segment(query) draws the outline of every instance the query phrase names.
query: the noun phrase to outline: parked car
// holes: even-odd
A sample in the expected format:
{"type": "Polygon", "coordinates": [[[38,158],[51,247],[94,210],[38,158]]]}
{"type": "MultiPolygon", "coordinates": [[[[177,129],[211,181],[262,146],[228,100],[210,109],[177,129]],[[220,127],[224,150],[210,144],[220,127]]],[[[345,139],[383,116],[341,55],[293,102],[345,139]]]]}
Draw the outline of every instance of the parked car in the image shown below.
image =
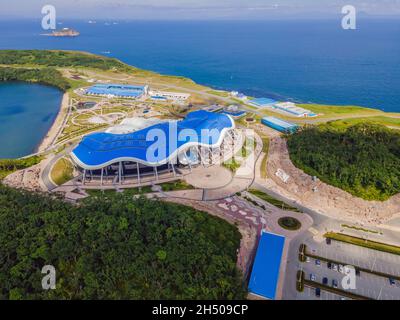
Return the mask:
{"type": "Polygon", "coordinates": [[[360,278],[361,274],[359,269],[358,269],[356,269],[356,276],[359,276],[360,278]]]}
{"type": "Polygon", "coordinates": [[[318,299],[321,295],[321,289],[320,288],[316,288],[315,293],[316,297],[318,297],[318,299]]]}
{"type": "Polygon", "coordinates": [[[344,269],[342,265],[340,265],[339,264],[338,269],[340,273],[344,273],[344,269]]]}
{"type": "Polygon", "coordinates": [[[334,288],[338,288],[338,283],[336,279],[332,279],[332,287],[334,288]]]}
{"type": "Polygon", "coordinates": [[[326,243],[327,245],[331,245],[331,239],[330,238],[326,238],[326,243]]]}
{"type": "Polygon", "coordinates": [[[336,264],[332,264],[332,268],[334,271],[338,271],[338,266],[336,264]]]}
{"type": "Polygon", "coordinates": [[[314,274],[310,274],[310,280],[312,281],[316,281],[316,276],[314,274]]]}
{"type": "Polygon", "coordinates": [[[329,262],[327,264],[328,269],[332,269],[332,264],[333,263],[329,262]]]}
{"type": "Polygon", "coordinates": [[[328,279],[329,278],[325,277],[323,279],[323,284],[326,285],[328,284],[328,279]]]}
{"type": "Polygon", "coordinates": [[[310,258],[308,257],[306,257],[306,262],[309,263],[310,262],[310,258]]]}
{"type": "Polygon", "coordinates": [[[390,285],[395,285],[395,279],[391,278],[389,278],[389,281],[390,285]]]}
{"type": "Polygon", "coordinates": [[[321,265],[321,261],[317,259],[316,261],[315,259],[315,266],[316,264],[319,268],[321,265]]]}

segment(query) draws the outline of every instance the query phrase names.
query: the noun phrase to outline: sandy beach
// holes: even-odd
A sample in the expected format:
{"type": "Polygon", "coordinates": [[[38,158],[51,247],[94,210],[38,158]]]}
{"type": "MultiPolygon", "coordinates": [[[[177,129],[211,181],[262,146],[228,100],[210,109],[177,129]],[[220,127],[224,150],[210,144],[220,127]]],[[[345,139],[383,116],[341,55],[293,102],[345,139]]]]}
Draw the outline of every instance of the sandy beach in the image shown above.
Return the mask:
{"type": "Polygon", "coordinates": [[[61,126],[63,126],[66,117],[68,113],[69,105],[69,97],[68,93],[64,93],[60,108],[56,118],[53,124],[48,132],[40,144],[37,148],[35,152],[37,153],[45,151],[53,144],[56,138],[60,131],[61,126]]]}

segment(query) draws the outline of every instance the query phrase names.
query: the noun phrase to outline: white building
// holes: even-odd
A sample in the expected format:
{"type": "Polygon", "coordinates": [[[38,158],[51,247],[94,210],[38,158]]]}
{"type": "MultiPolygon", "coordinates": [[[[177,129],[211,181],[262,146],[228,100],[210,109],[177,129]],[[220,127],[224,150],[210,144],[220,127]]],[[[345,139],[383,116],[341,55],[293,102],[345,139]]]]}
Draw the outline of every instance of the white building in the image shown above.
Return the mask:
{"type": "Polygon", "coordinates": [[[288,113],[293,116],[293,115],[297,117],[314,117],[318,115],[316,114],[311,111],[297,106],[295,103],[291,102],[282,102],[280,103],[275,103],[273,107],[281,111],[288,113]]]}
{"type": "Polygon", "coordinates": [[[167,100],[184,101],[188,100],[190,98],[190,94],[186,93],[172,92],[158,91],[154,90],[150,90],[149,92],[149,96],[153,99],[157,100],[161,100],[162,98],[167,100]]]}

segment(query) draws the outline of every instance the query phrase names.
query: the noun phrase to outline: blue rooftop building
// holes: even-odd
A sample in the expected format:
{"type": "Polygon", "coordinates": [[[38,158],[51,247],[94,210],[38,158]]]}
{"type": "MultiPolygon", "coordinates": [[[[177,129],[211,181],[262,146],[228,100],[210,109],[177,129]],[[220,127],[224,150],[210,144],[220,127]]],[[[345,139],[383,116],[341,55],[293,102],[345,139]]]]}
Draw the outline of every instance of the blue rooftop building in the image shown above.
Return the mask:
{"type": "Polygon", "coordinates": [[[145,94],[147,94],[148,88],[147,86],[139,86],[119,84],[97,84],[92,86],[86,90],[86,94],[90,95],[105,96],[110,96],[123,98],[127,98],[136,99],[141,97],[145,94]]]}
{"type": "Polygon", "coordinates": [[[297,131],[299,127],[297,124],[294,124],[272,116],[269,117],[264,117],[261,121],[261,123],[271,128],[283,133],[293,133],[297,131]]]}
{"type": "Polygon", "coordinates": [[[271,233],[265,232],[263,230],[259,243],[251,274],[248,288],[250,293],[267,299],[274,300],[276,297],[276,292],[279,279],[281,262],[285,243],[285,237],[271,233]]]}
{"type": "Polygon", "coordinates": [[[248,102],[249,104],[258,108],[268,107],[269,106],[273,106],[278,101],[268,98],[258,98],[251,100],[248,102]]]}

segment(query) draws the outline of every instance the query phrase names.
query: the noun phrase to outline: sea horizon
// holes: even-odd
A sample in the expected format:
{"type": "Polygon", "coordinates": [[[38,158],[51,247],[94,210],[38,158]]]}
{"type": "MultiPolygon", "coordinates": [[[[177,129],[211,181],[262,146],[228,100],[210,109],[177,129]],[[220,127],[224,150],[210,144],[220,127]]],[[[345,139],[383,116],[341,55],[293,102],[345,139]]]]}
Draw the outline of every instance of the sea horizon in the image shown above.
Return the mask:
{"type": "Polygon", "coordinates": [[[156,21],[145,20],[137,21],[96,19],[97,23],[89,24],[89,19],[59,20],[58,28],[67,27],[77,29],[81,34],[78,38],[59,38],[43,37],[39,19],[8,20],[0,22],[0,49],[46,49],[79,50],[116,58],[130,65],[163,74],[187,77],[200,84],[221,90],[239,91],[253,97],[265,97],[302,103],[311,103],[333,105],[351,105],[379,109],[388,112],[400,112],[400,93],[395,91],[400,85],[400,44],[393,40],[400,31],[400,19],[384,19],[363,17],[358,20],[358,29],[348,31],[340,29],[340,20],[332,18],[322,19],[296,19],[257,21],[240,20],[156,21]],[[13,22],[15,27],[7,31],[2,25],[13,22]]]}

